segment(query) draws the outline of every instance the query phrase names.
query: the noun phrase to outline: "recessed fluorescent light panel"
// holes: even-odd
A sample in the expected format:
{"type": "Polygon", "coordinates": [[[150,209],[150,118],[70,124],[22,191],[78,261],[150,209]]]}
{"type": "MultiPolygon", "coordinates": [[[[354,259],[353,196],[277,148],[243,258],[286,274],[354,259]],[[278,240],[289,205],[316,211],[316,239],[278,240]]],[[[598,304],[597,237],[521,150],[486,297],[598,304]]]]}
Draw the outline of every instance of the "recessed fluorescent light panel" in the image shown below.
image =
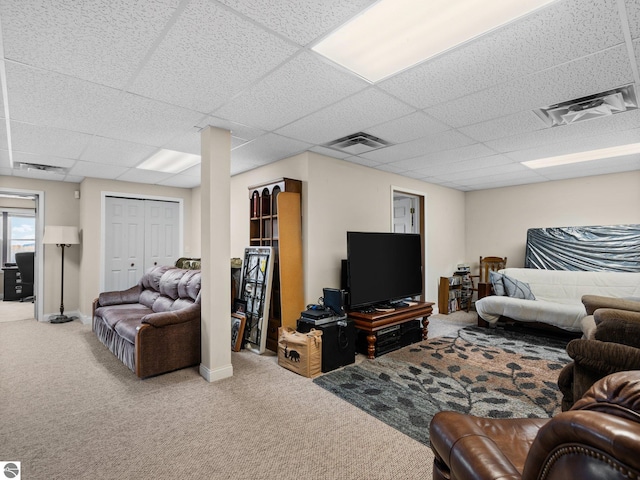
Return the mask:
{"type": "Polygon", "coordinates": [[[178,173],[200,163],[201,159],[199,155],[190,154],[171,150],[161,149],[135,168],[164,172],[167,173],[178,173]]]}
{"type": "Polygon", "coordinates": [[[472,39],[525,15],[556,0],[382,0],[322,40],[311,49],[372,82],[376,82],[472,39]]]}
{"type": "Polygon", "coordinates": [[[617,157],[640,153],[640,142],[634,144],[630,144],[607,148],[564,155],[560,156],[545,158],[530,161],[520,162],[525,166],[534,169],[547,168],[562,165],[617,157]]]}

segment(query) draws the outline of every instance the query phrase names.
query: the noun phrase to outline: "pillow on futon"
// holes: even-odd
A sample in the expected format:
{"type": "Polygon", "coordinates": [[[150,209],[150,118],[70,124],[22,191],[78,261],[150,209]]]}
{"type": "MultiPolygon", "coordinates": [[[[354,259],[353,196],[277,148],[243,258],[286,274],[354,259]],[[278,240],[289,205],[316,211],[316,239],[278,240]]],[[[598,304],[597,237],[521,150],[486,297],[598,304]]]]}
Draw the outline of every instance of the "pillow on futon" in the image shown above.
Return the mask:
{"type": "Polygon", "coordinates": [[[507,295],[505,289],[503,282],[503,277],[504,275],[490,270],[489,275],[490,282],[492,285],[494,294],[501,296],[507,295]]]}
{"type": "Polygon", "coordinates": [[[521,281],[503,274],[502,279],[506,293],[510,297],[532,300],[535,300],[535,297],[532,292],[530,288],[529,284],[521,281]]]}

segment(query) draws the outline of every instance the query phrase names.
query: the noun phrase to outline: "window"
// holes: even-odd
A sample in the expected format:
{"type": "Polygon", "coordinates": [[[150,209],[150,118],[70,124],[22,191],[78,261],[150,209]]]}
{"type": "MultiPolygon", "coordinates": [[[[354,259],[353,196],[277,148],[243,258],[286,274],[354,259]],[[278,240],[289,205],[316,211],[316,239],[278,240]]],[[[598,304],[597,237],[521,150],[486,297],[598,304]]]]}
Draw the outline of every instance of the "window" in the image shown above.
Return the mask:
{"type": "Polygon", "coordinates": [[[35,251],[35,217],[33,216],[3,212],[3,221],[2,238],[1,242],[3,258],[5,263],[15,263],[15,254],[19,252],[31,252],[35,251]]]}

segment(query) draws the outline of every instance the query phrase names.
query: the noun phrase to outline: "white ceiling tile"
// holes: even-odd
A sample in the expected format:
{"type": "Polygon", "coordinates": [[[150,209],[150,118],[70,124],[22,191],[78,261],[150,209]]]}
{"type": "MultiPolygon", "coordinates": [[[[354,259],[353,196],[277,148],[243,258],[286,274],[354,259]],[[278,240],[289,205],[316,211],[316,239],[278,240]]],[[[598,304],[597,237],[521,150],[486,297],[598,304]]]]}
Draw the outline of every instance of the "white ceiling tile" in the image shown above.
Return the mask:
{"type": "Polygon", "coordinates": [[[401,173],[407,170],[403,169],[391,164],[381,164],[374,167],[376,169],[392,173],[401,173]]]}
{"type": "MultiPolygon", "coordinates": [[[[43,155],[47,155],[77,159],[92,139],[92,135],[66,130],[12,121],[11,126],[12,146],[15,151],[20,151],[43,155]]],[[[2,131],[1,136],[6,132],[2,131]]]]}
{"type": "Polygon", "coordinates": [[[200,179],[195,177],[182,175],[178,174],[157,183],[161,185],[182,188],[194,188],[200,186],[200,179]]]}
{"type": "Polygon", "coordinates": [[[508,186],[538,183],[548,181],[544,177],[539,175],[534,172],[518,172],[514,173],[510,173],[491,175],[493,176],[471,178],[466,180],[462,180],[458,182],[460,185],[475,189],[482,189],[499,188],[508,186]]]}
{"type": "Polygon", "coordinates": [[[69,175],[67,174],[64,178],[63,182],[74,183],[80,183],[87,177],[81,176],[77,176],[69,175]]]}
{"type": "Polygon", "coordinates": [[[455,127],[470,125],[512,114],[524,110],[529,110],[597,93],[632,82],[633,77],[625,45],[617,47],[546,70],[449,102],[427,109],[426,112],[439,120],[455,127]]]}
{"type": "Polygon", "coordinates": [[[360,155],[363,157],[385,163],[394,162],[419,156],[423,156],[429,153],[437,152],[471,144],[473,140],[453,130],[449,130],[405,143],[390,146],[360,155]]]}
{"type": "Polygon", "coordinates": [[[640,142],[640,129],[633,129],[619,132],[567,141],[546,145],[530,149],[509,152],[504,154],[513,160],[520,162],[562,155],[605,148],[622,145],[640,142]]]}
{"type": "Polygon", "coordinates": [[[348,162],[368,167],[376,167],[381,164],[380,163],[375,161],[364,158],[363,158],[357,156],[353,156],[343,159],[348,162]]]}
{"type": "Polygon", "coordinates": [[[155,147],[104,137],[94,136],[87,148],[83,153],[80,159],[84,161],[107,164],[111,164],[128,167],[134,167],[149,157],[159,149],[155,147]]]}
{"type": "Polygon", "coordinates": [[[196,124],[202,117],[200,113],[124,92],[113,105],[102,121],[100,131],[101,135],[118,139],[130,141],[135,143],[156,146],[162,146],[175,137],[193,129],[196,124]]]}
{"type": "Polygon", "coordinates": [[[129,168],[158,147],[200,154],[201,128],[210,125],[231,131],[232,175],[308,150],[370,167],[464,191],[565,178],[639,168],[634,160],[616,159],[547,172],[521,172],[521,159],[640,141],[640,110],[556,128],[543,128],[531,110],[633,82],[632,65],[640,65],[640,0],[559,0],[534,13],[387,80],[371,86],[308,49],[314,42],[370,5],[375,0],[154,0],[150,1],[108,0],[0,0],[8,100],[6,112],[0,100],[0,173],[11,174],[3,116],[10,115],[15,159],[71,168],[60,180],[79,183],[86,177],[115,178],[124,181],[172,184],[186,189],[200,183],[200,165],[174,176],[129,168]],[[323,147],[323,143],[363,130],[395,145],[356,157],[323,147]],[[629,28],[635,57],[630,59],[622,32],[629,28]]]}
{"type": "Polygon", "coordinates": [[[69,75],[101,84],[121,88],[125,85],[174,12],[180,0],[160,0],[137,2],[122,0],[80,2],[75,0],[61,0],[54,2],[41,0],[15,1],[5,1],[0,2],[5,55],[8,59],[69,75]]]}
{"type": "Polygon", "coordinates": [[[415,171],[407,171],[403,173],[403,177],[404,176],[411,178],[414,178],[419,180],[423,180],[427,177],[423,174],[415,171]]]}
{"type": "Polygon", "coordinates": [[[11,62],[6,63],[8,89],[10,90],[10,114],[12,120],[55,128],[87,133],[94,133],[99,130],[99,126],[107,111],[118,99],[119,92],[113,89],[60,74],[32,68],[11,62]]]}
{"type": "Polygon", "coordinates": [[[6,122],[4,118],[0,118],[0,149],[8,151],[9,147],[8,146],[7,133],[6,126],[6,122]]]}
{"type": "Polygon", "coordinates": [[[368,83],[352,75],[329,66],[316,55],[307,52],[303,52],[245,92],[234,98],[220,109],[215,111],[215,115],[230,119],[243,124],[255,125],[266,130],[274,130],[301,117],[320,109],[367,87],[368,83]],[[281,87],[287,85],[286,90],[281,87]]]}
{"type": "Polygon", "coordinates": [[[309,144],[295,140],[281,137],[275,134],[267,134],[232,151],[231,158],[232,166],[236,161],[260,165],[264,165],[306,151],[310,146],[309,144]]]}
{"type": "Polygon", "coordinates": [[[464,181],[473,180],[484,179],[508,173],[530,173],[529,169],[517,163],[498,163],[482,167],[476,159],[467,161],[456,163],[447,168],[447,166],[443,166],[439,169],[432,169],[433,176],[440,179],[445,179],[449,181],[461,183],[464,181]]]}
{"type": "Polygon", "coordinates": [[[406,116],[367,129],[366,133],[376,136],[386,141],[393,143],[401,143],[406,142],[429,135],[445,131],[450,129],[450,127],[436,120],[431,118],[423,112],[415,112],[406,116]]]}
{"type": "Polygon", "coordinates": [[[130,182],[133,182],[149,184],[157,184],[160,182],[168,179],[175,175],[170,173],[147,170],[135,168],[129,168],[117,178],[118,180],[130,182]]]}
{"type": "Polygon", "coordinates": [[[625,0],[626,4],[626,10],[628,18],[629,25],[632,37],[634,39],[640,38],[640,3],[636,0],[625,0]]]}
{"type": "Polygon", "coordinates": [[[224,119],[213,116],[207,116],[197,123],[198,127],[203,128],[207,126],[211,126],[222,129],[229,130],[233,136],[246,141],[254,139],[266,133],[264,130],[258,128],[237,123],[224,119]]]}
{"type": "Polygon", "coordinates": [[[605,134],[640,128],[640,108],[606,117],[597,118],[568,125],[559,126],[516,135],[485,142],[490,147],[500,152],[507,152],[545,146],[556,143],[573,140],[580,141],[580,139],[598,136],[605,134]]]}
{"type": "Polygon", "coordinates": [[[223,3],[241,12],[257,22],[283,35],[301,45],[305,45],[329,31],[344,23],[363,9],[374,2],[373,0],[220,0],[223,3]]]}
{"type": "Polygon", "coordinates": [[[353,154],[339,151],[324,147],[319,146],[315,146],[310,149],[310,151],[330,157],[334,158],[343,159],[351,156],[353,154]]]}
{"type": "Polygon", "coordinates": [[[187,6],[140,73],[131,87],[131,91],[205,113],[210,112],[277,66],[294,53],[296,48],[251,22],[209,0],[193,0],[187,6]]]}
{"type": "Polygon", "coordinates": [[[478,141],[486,141],[543,129],[548,127],[533,111],[524,111],[480,123],[459,128],[459,131],[478,141]]]}
{"type": "Polygon", "coordinates": [[[201,163],[198,164],[193,166],[181,172],[180,171],[180,175],[185,176],[191,176],[196,177],[199,179],[201,176],[201,163]]]}
{"type": "Polygon", "coordinates": [[[481,145],[476,144],[469,147],[440,152],[392,163],[395,165],[406,170],[417,170],[422,171],[426,167],[432,168],[435,167],[442,171],[454,170],[458,166],[474,164],[478,166],[474,168],[482,168],[499,165],[504,165],[515,162],[504,155],[495,155],[488,149],[482,154],[473,155],[472,152],[481,150],[481,145]]]}
{"type": "Polygon", "coordinates": [[[69,170],[68,174],[71,175],[83,177],[87,177],[111,179],[115,179],[121,176],[128,169],[125,167],[106,164],[101,164],[93,162],[77,161],[75,165],[69,170]]]}
{"type": "Polygon", "coordinates": [[[238,160],[231,163],[231,176],[233,176],[259,167],[260,166],[250,161],[238,160]]]}
{"type": "Polygon", "coordinates": [[[439,177],[449,173],[456,173],[470,171],[481,171],[485,169],[498,167],[499,166],[503,168],[507,171],[511,171],[511,165],[516,165],[518,170],[522,170],[526,168],[502,155],[493,155],[482,158],[475,158],[459,161],[453,161],[449,159],[441,159],[436,157],[424,158],[422,165],[418,165],[410,170],[429,177],[439,177]]]}
{"type": "MultiPolygon", "coordinates": [[[[201,155],[201,131],[189,131],[161,146],[166,149],[188,153],[196,155],[201,155]]],[[[244,144],[248,141],[232,136],[231,137],[231,148],[234,149],[244,144]]]]}
{"type": "MultiPolygon", "coordinates": [[[[635,59],[636,65],[640,64],[640,39],[633,41],[633,45],[635,53],[635,59]]],[[[636,83],[636,85],[637,90],[639,86],[636,83]]]]}
{"type": "Polygon", "coordinates": [[[435,105],[552,67],[624,42],[615,0],[600,0],[596,2],[586,2],[582,0],[566,0],[553,4],[518,21],[505,26],[381,83],[380,87],[420,109],[435,105]]]}
{"type": "Polygon", "coordinates": [[[277,131],[277,133],[293,138],[299,138],[314,144],[322,144],[369,128],[383,122],[411,113],[412,109],[387,95],[373,88],[369,88],[335,104],[301,119],[277,131]]]}

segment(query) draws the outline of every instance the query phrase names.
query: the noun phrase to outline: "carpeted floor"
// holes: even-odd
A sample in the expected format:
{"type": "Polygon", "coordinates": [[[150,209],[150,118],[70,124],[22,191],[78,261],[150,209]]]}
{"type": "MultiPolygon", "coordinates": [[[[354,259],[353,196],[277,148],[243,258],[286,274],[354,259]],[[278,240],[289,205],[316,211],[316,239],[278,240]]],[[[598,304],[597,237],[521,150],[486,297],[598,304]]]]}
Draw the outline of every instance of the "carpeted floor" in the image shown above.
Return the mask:
{"type": "Polygon", "coordinates": [[[570,361],[565,352],[567,340],[526,333],[466,326],[450,336],[439,337],[407,347],[392,353],[329,373],[313,380],[319,385],[422,443],[428,444],[428,427],[431,417],[440,410],[454,410],[481,416],[499,418],[522,417],[549,417],[560,411],[560,395],[556,383],[559,370],[570,361]]]}
{"type": "Polygon", "coordinates": [[[34,319],[34,303],[29,301],[25,302],[13,301],[0,301],[0,323],[18,320],[34,319]]]}
{"type": "Polygon", "coordinates": [[[303,478],[354,479],[430,479],[433,459],[430,449],[316,385],[310,380],[279,367],[275,356],[241,352],[232,354],[234,377],[209,384],[199,376],[195,367],[140,381],[96,339],[89,327],[77,321],[57,325],[31,320],[0,323],[0,461],[21,461],[23,479],[37,480],[160,479],[180,478],[197,479],[260,479],[297,480],[303,478]]]}

